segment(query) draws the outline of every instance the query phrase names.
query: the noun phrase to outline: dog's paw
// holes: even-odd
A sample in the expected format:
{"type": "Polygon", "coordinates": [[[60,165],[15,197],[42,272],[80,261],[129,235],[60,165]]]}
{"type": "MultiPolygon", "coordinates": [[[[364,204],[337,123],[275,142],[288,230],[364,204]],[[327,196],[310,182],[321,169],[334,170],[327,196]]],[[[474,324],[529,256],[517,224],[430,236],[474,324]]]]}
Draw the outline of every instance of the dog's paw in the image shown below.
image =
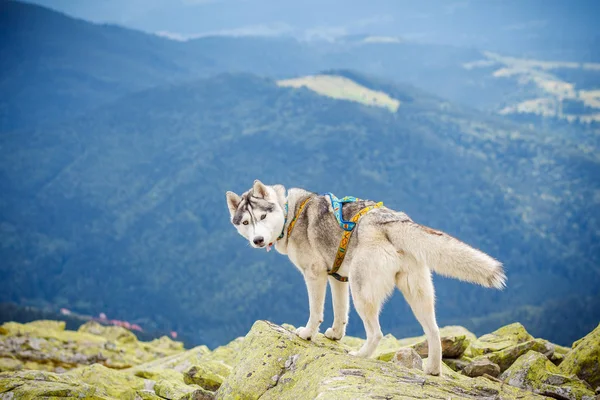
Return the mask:
{"type": "Polygon", "coordinates": [[[429,375],[437,376],[441,376],[442,375],[441,370],[441,362],[431,362],[434,360],[428,360],[426,365],[424,369],[424,372],[429,375]]]}
{"type": "Polygon", "coordinates": [[[357,351],[351,351],[350,350],[349,355],[362,358],[368,358],[368,354],[367,354],[361,349],[357,351]]]}
{"type": "Polygon", "coordinates": [[[339,340],[343,338],[345,333],[341,330],[337,330],[332,327],[330,327],[325,331],[324,336],[332,340],[339,340]]]}
{"type": "Polygon", "coordinates": [[[311,340],[311,339],[316,333],[315,331],[305,327],[300,327],[296,329],[295,333],[301,338],[305,340],[311,340]]]}

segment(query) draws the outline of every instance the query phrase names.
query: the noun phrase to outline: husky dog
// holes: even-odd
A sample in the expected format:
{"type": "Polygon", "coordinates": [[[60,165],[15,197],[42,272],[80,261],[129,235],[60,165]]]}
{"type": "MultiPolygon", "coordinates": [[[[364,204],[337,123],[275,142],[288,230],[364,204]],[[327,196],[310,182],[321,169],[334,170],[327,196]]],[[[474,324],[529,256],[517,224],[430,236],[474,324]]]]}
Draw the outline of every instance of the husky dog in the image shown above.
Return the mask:
{"type": "MultiPolygon", "coordinates": [[[[440,375],[442,354],[439,329],[436,322],[431,271],[447,276],[489,287],[503,289],[506,279],[501,262],[444,233],[413,222],[406,214],[383,207],[373,209],[364,215],[357,224],[348,244],[346,255],[338,274],[348,278],[348,282],[338,281],[328,274],[337,252],[343,232],[334,216],[330,197],[294,187],[287,192],[282,185],[267,186],[256,179],[251,189],[240,196],[232,192],[226,194],[232,223],[240,234],[249,241],[252,247],[270,250],[273,245],[279,253],[286,254],[303,275],[308,290],[310,315],[306,326],[297,329],[295,334],[308,341],[317,334],[322,323],[327,282],[331,287],[334,312],[334,324],[324,334],[328,339],[339,340],[344,336],[348,319],[350,288],[355,307],[364,324],[367,340],[359,350],[350,354],[363,357],[371,357],[383,335],[379,323],[379,316],[383,303],[396,287],[402,292],[425,333],[428,341],[428,359],[425,372],[432,375],[440,375]],[[288,228],[294,218],[295,225],[288,236],[288,228]],[[304,202],[305,207],[298,212],[304,202]]],[[[343,219],[347,220],[364,208],[375,203],[365,200],[344,204],[342,209],[343,219]]]]}

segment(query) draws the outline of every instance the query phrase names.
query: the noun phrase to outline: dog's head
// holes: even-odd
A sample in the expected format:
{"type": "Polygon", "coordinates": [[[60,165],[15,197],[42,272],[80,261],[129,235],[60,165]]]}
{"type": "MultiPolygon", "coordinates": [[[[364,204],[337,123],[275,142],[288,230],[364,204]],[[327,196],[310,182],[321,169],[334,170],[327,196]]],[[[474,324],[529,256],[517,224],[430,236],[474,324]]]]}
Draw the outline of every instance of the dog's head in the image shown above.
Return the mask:
{"type": "Polygon", "coordinates": [[[281,185],[268,186],[256,179],[252,188],[240,196],[230,191],[226,193],[228,207],[230,212],[231,222],[236,228],[238,232],[249,241],[251,246],[255,248],[266,248],[268,252],[281,233],[285,223],[284,207],[285,201],[285,188],[281,185]]]}

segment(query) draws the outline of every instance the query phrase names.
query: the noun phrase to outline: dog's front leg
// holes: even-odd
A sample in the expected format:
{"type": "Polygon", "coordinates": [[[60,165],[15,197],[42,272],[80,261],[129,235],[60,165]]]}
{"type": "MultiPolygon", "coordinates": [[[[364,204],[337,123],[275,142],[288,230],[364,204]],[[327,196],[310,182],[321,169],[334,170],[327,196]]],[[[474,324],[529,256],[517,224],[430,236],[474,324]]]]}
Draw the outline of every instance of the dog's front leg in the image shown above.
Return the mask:
{"type": "Polygon", "coordinates": [[[327,280],[326,272],[323,272],[310,271],[304,271],[304,276],[308,292],[310,313],[309,319],[305,327],[301,327],[296,330],[296,334],[300,337],[306,340],[309,340],[317,334],[319,330],[319,327],[323,320],[324,301],[326,292],[327,280]]]}

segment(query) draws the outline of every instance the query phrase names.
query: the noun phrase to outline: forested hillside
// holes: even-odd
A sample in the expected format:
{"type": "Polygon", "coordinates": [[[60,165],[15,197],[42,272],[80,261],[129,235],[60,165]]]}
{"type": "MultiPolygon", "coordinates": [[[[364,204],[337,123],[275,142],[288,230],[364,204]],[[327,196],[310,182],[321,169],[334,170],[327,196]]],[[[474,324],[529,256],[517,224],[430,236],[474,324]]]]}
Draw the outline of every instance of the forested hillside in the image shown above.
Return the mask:
{"type": "MultiPolygon", "coordinates": [[[[389,207],[405,211],[418,222],[446,231],[504,261],[510,283],[504,293],[444,279],[437,279],[438,314],[443,323],[459,322],[473,328],[492,325],[516,313],[545,322],[527,328],[533,333],[564,344],[590,330],[597,319],[586,315],[564,326],[564,320],[583,310],[598,310],[597,286],[599,281],[597,205],[588,201],[598,190],[599,163],[597,154],[587,154],[551,132],[545,135],[502,119],[462,108],[408,86],[396,84],[347,71],[329,71],[401,101],[397,112],[319,95],[307,89],[281,88],[275,81],[248,74],[226,74],[194,82],[165,86],[132,94],[67,123],[1,135],[0,182],[3,194],[0,212],[1,301],[48,304],[94,314],[101,311],[118,318],[128,318],[157,329],[176,329],[195,341],[215,345],[244,333],[256,318],[302,325],[307,315],[306,293],[300,276],[285,258],[249,248],[230,225],[224,197],[225,190],[244,191],[256,177],[263,181],[384,201],[389,207]],[[577,286],[579,302],[572,302],[572,288],[577,286]],[[564,301],[578,306],[560,308],[564,301]]],[[[417,322],[399,296],[394,297],[382,315],[383,329],[397,333],[419,333],[417,322]]],[[[363,331],[356,317],[349,327],[354,335],[363,331]]]]}

